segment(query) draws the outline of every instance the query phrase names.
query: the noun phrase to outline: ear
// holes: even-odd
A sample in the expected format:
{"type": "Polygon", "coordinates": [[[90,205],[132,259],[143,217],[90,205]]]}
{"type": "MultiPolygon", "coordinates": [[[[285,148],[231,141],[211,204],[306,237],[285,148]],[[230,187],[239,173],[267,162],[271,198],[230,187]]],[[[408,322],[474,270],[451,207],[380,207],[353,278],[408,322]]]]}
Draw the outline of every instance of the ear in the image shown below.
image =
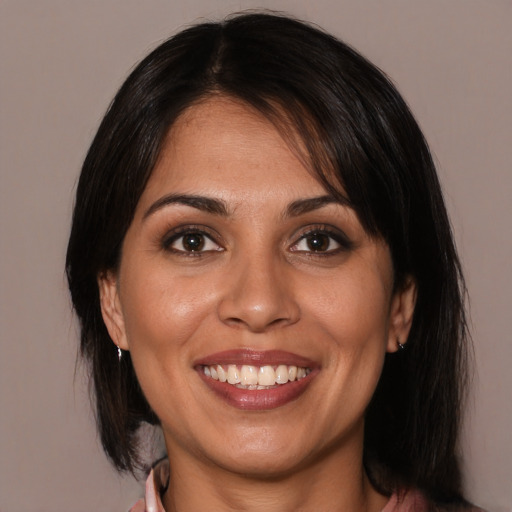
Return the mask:
{"type": "Polygon", "coordinates": [[[121,306],[118,292],[117,277],[112,271],[106,271],[98,275],[98,283],[102,316],[110,336],[114,343],[120,348],[124,350],[129,349],[121,306]]]}
{"type": "Polygon", "coordinates": [[[416,300],[416,293],[417,289],[415,280],[411,276],[407,276],[402,286],[395,291],[392,299],[390,313],[390,325],[388,337],[387,352],[395,352],[399,349],[399,344],[404,345],[406,344],[410,329],[412,324],[413,316],[416,300]]]}

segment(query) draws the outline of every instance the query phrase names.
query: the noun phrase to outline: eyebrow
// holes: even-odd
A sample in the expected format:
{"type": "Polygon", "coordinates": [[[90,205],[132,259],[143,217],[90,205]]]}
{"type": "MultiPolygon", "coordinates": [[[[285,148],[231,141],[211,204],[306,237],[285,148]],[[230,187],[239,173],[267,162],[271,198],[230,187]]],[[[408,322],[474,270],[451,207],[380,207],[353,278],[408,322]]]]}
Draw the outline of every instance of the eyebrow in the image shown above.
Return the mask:
{"type": "Polygon", "coordinates": [[[285,213],[285,217],[292,217],[299,216],[304,214],[321,208],[330,204],[336,204],[344,206],[351,206],[350,200],[342,196],[336,198],[330,195],[321,196],[297,200],[291,203],[287,208],[285,213]]]}
{"type": "MultiPolygon", "coordinates": [[[[209,213],[225,217],[229,215],[229,210],[225,202],[221,200],[204,196],[184,194],[169,194],[155,201],[146,211],[142,217],[145,219],[159,210],[169,205],[178,204],[188,206],[209,213]]],[[[321,208],[330,204],[337,204],[345,206],[350,206],[350,200],[341,196],[336,198],[330,195],[320,196],[296,200],[289,204],[284,213],[284,218],[296,217],[321,208]]]]}
{"type": "Polygon", "coordinates": [[[228,216],[228,209],[225,203],[221,200],[203,196],[182,194],[169,194],[159,199],[148,208],[144,214],[143,219],[145,219],[157,211],[167,206],[174,204],[178,204],[192,207],[205,212],[223,216],[228,216]]]}

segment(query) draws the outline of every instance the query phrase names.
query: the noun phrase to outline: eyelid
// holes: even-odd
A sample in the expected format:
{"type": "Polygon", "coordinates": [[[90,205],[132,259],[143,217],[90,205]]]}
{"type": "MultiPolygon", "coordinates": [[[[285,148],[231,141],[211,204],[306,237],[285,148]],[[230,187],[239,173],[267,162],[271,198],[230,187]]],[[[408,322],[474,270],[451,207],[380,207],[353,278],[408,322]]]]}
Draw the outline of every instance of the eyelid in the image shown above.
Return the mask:
{"type": "Polygon", "coordinates": [[[219,251],[223,251],[224,249],[223,245],[217,240],[221,238],[219,234],[206,226],[202,225],[192,225],[189,224],[178,226],[167,231],[162,240],[161,245],[164,250],[180,255],[191,256],[199,256],[206,253],[219,251]],[[212,250],[212,249],[197,251],[187,251],[175,249],[170,246],[181,238],[188,234],[197,234],[206,237],[218,247],[218,249],[212,250]]]}
{"type": "Polygon", "coordinates": [[[294,252],[307,252],[313,255],[320,256],[326,256],[353,249],[355,245],[341,229],[330,225],[322,224],[311,225],[304,228],[290,248],[294,252]],[[340,246],[323,252],[295,250],[292,249],[309,236],[314,235],[315,234],[319,234],[327,236],[336,242],[340,246]]]}

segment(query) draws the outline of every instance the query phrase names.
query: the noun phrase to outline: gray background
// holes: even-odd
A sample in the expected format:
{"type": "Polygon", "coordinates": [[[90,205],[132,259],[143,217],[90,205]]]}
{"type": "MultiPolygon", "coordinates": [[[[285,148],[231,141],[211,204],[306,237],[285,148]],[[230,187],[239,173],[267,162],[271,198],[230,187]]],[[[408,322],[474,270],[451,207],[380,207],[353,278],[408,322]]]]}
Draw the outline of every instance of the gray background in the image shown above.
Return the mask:
{"type": "Polygon", "coordinates": [[[0,0],[0,247],[1,340],[0,361],[0,511],[125,511],[140,493],[140,486],[130,478],[122,479],[113,473],[99,448],[82,373],[75,370],[77,334],[66,291],[63,268],[75,184],[87,147],[111,98],[132,66],[159,42],[193,20],[216,19],[232,11],[263,6],[287,11],[318,24],[354,45],[390,75],[414,110],[435,155],[467,276],[472,305],[472,330],[475,342],[476,373],[464,436],[465,475],[469,497],[491,511],[512,511],[512,371],[511,314],[512,124],[512,0],[323,0],[269,1],[189,0],[185,2],[157,0],[0,0]]]}

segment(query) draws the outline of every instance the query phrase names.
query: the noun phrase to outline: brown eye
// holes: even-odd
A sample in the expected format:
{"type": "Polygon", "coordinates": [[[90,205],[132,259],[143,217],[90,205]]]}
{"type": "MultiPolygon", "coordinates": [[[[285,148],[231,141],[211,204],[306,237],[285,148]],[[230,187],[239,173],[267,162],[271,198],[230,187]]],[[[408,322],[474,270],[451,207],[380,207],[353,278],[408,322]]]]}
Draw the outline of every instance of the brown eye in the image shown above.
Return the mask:
{"type": "Polygon", "coordinates": [[[195,255],[199,256],[203,253],[218,251],[223,251],[222,247],[217,244],[209,235],[199,231],[192,230],[173,234],[162,242],[165,249],[175,253],[181,253],[184,255],[195,255]]]}
{"type": "Polygon", "coordinates": [[[204,236],[198,233],[190,233],[182,236],[182,244],[183,250],[191,252],[200,251],[204,248],[205,242],[204,236]]]}
{"type": "Polygon", "coordinates": [[[305,237],[305,241],[309,250],[313,252],[323,252],[328,250],[330,246],[331,242],[331,238],[327,235],[322,233],[314,233],[305,237]]]}
{"type": "Polygon", "coordinates": [[[318,255],[323,256],[335,255],[342,251],[347,251],[353,248],[353,244],[343,232],[322,226],[323,227],[313,228],[304,234],[289,248],[293,252],[318,255]]]}

